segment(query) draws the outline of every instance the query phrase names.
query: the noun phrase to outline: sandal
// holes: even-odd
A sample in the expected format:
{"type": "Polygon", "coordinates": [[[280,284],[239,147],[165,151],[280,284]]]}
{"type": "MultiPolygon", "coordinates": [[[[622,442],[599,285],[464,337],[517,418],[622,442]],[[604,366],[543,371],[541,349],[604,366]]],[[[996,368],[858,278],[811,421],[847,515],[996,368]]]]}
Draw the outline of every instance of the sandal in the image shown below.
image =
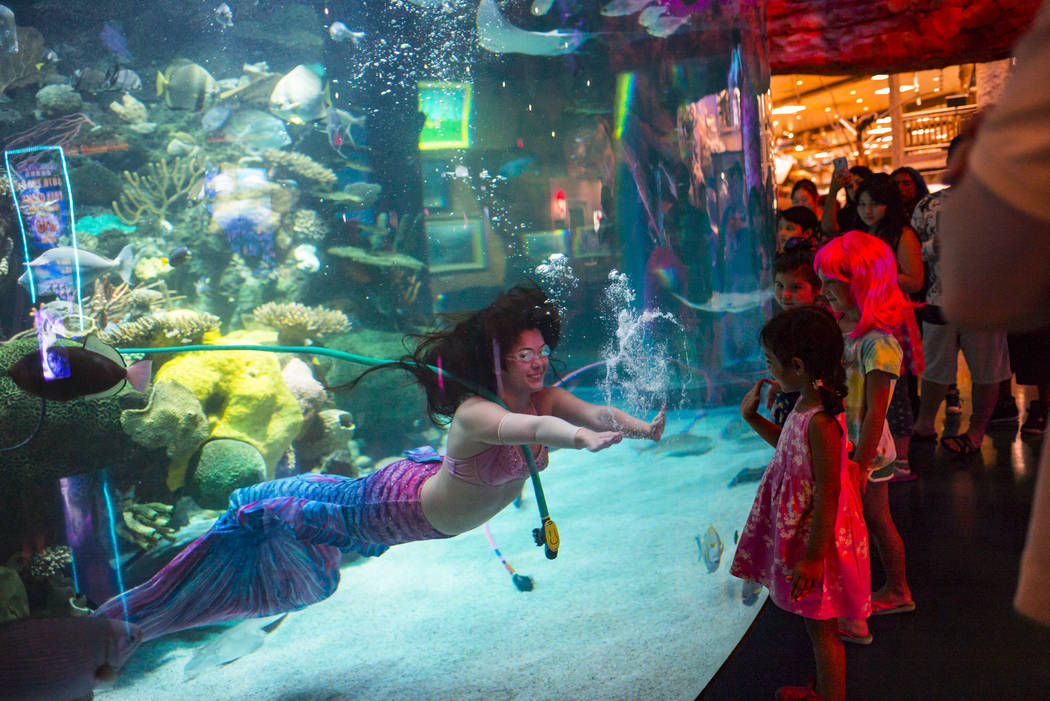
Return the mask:
{"type": "Polygon", "coordinates": [[[979,452],[979,448],[973,443],[968,434],[959,434],[961,435],[944,437],[941,440],[941,445],[948,451],[957,455],[972,455],[979,452]]]}
{"type": "Polygon", "coordinates": [[[893,602],[888,602],[872,599],[871,604],[872,611],[871,616],[888,615],[912,612],[916,610],[915,602],[910,600],[893,602]]]}

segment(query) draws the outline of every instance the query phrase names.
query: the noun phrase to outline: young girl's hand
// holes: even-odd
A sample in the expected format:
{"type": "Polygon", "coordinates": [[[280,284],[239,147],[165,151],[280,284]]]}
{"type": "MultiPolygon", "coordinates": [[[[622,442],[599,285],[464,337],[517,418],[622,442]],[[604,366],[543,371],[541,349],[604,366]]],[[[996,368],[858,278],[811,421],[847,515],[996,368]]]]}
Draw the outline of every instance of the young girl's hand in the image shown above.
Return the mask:
{"type": "Polygon", "coordinates": [[[761,398],[761,394],[763,385],[768,384],[775,385],[774,381],[767,378],[762,378],[745,395],[741,403],[740,409],[742,417],[746,420],[755,417],[757,414],[761,398]]]}
{"type": "Polygon", "coordinates": [[[579,447],[585,448],[591,452],[597,452],[618,443],[623,439],[624,433],[621,431],[610,431],[596,432],[582,427],[577,434],[577,438],[580,443],[579,447]]]}
{"type": "Polygon", "coordinates": [[[823,575],[824,565],[822,560],[812,560],[804,559],[799,561],[789,578],[792,582],[791,593],[791,599],[797,600],[809,594],[823,575]]]}

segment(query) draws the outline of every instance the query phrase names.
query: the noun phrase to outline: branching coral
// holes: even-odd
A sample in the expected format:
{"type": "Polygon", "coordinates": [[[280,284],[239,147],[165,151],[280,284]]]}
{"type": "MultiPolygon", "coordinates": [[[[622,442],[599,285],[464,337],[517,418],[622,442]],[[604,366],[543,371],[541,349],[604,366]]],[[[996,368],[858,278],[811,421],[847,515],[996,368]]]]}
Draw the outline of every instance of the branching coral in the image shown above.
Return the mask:
{"type": "Polygon", "coordinates": [[[310,307],[297,303],[279,304],[271,302],[256,308],[253,312],[254,317],[260,323],[278,330],[278,344],[300,346],[309,338],[316,338],[326,335],[346,331],[350,325],[348,319],[342,312],[321,307],[310,307]]]}
{"type": "Polygon", "coordinates": [[[109,329],[99,332],[99,338],[104,342],[120,347],[129,347],[167,345],[189,345],[199,343],[206,332],[218,329],[220,325],[220,319],[212,314],[191,310],[175,310],[159,314],[155,314],[119,324],[109,329]]]}
{"type": "Polygon", "coordinates": [[[303,154],[290,151],[283,151],[276,149],[266,149],[263,153],[264,158],[269,162],[286,167],[293,172],[301,176],[331,187],[337,183],[337,177],[332,170],[303,154]]]}
{"type": "Polygon", "coordinates": [[[118,201],[112,203],[114,211],[119,218],[127,224],[134,225],[138,223],[144,213],[152,214],[164,221],[169,206],[188,193],[205,169],[202,159],[197,156],[189,156],[185,158],[176,157],[170,162],[166,159],[150,163],[147,167],[147,173],[144,177],[127,171],[123,173],[126,183],[118,201]]]}

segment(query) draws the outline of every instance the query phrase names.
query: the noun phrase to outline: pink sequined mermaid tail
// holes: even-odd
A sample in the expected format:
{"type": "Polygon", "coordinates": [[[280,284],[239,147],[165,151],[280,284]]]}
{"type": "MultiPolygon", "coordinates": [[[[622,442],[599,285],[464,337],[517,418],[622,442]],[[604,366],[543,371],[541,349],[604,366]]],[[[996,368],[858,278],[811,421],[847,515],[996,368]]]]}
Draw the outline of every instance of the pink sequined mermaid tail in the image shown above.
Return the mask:
{"type": "Polygon", "coordinates": [[[328,475],[310,474],[262,483],[234,492],[229,509],[205,535],[193,542],[149,581],[105,602],[93,615],[127,620],[140,626],[146,640],[191,627],[297,610],[327,598],[338,588],[341,552],[354,552],[378,557],[392,545],[418,540],[448,537],[434,529],[424,517],[418,499],[423,482],[441,467],[439,463],[421,463],[405,459],[360,479],[328,475]]]}

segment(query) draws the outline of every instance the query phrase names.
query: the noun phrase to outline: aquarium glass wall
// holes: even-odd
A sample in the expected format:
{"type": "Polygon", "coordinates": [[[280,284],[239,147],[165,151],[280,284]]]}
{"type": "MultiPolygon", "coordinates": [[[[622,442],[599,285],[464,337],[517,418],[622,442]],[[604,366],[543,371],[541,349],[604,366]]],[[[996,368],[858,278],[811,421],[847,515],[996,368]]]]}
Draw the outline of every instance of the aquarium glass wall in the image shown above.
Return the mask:
{"type": "MultiPolygon", "coordinates": [[[[772,312],[773,202],[764,3],[745,0],[472,0],[216,1],[43,0],[0,5],[0,339],[0,646],[29,655],[0,676],[2,698],[154,698],[351,699],[694,698],[745,633],[766,595],[727,573],[760,476],[773,451],[738,418],[741,395],[766,371],[756,332],[772,312]],[[442,453],[446,429],[428,421],[424,395],[406,372],[381,371],[346,389],[373,361],[402,357],[420,334],[526,280],[538,284],[560,310],[562,331],[546,382],[649,420],[666,404],[668,425],[660,443],[631,439],[601,452],[552,450],[542,498],[561,536],[556,560],[534,542],[542,499],[527,480],[519,499],[481,527],[453,538],[400,544],[379,557],[344,554],[335,594],[288,614],[204,626],[145,640],[120,618],[90,615],[112,597],[145,582],[215,524],[237,489],[293,475],[364,477],[423,445],[442,453]]],[[[234,559],[202,575],[224,597],[234,559]]],[[[283,565],[277,576],[297,587],[297,568],[283,565]]]]}

